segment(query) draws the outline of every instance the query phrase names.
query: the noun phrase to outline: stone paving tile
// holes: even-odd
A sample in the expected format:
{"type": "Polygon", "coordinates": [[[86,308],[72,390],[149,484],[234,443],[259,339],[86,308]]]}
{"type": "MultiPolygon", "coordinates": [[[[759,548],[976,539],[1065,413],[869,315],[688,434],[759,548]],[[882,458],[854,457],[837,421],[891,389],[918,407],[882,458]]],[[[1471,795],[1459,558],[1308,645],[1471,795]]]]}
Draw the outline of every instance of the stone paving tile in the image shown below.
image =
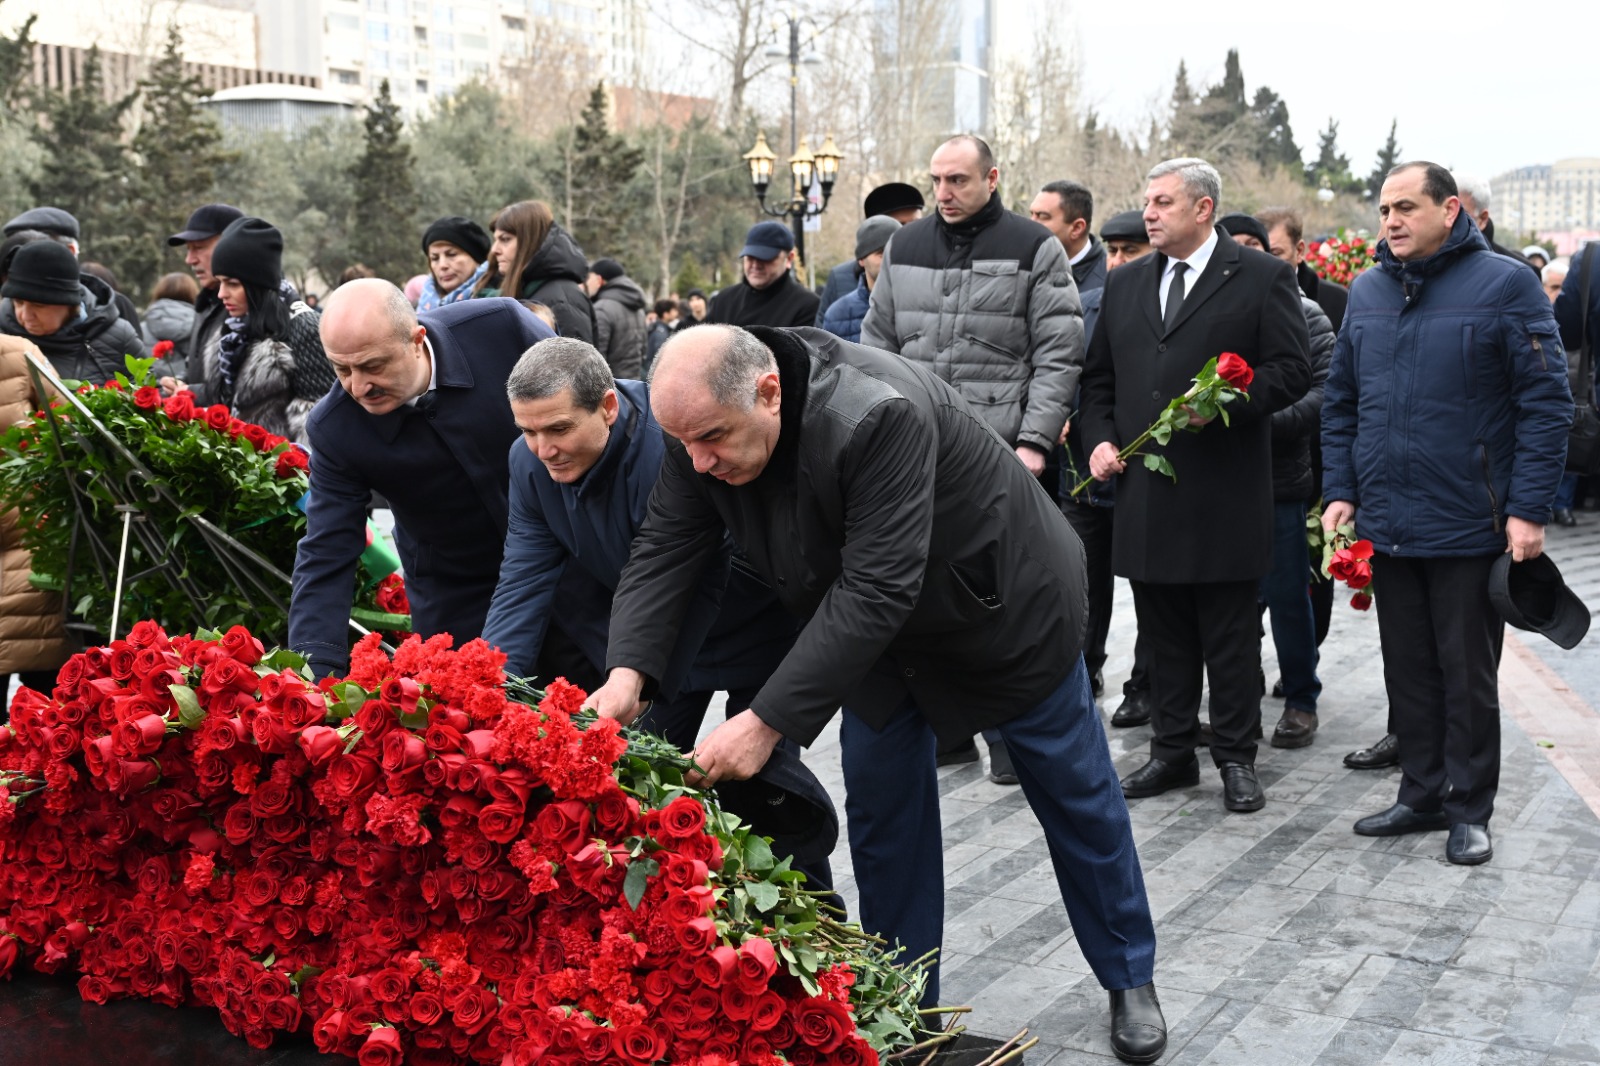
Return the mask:
{"type": "MultiPolygon", "coordinates": [[[[1600,820],[1511,716],[1503,719],[1502,785],[1494,820],[1496,857],[1485,866],[1464,869],[1443,861],[1444,833],[1384,839],[1355,836],[1351,824],[1395,801],[1399,772],[1351,772],[1339,758],[1383,735],[1386,705],[1373,618],[1338,611],[1324,654],[1323,723],[1313,747],[1291,751],[1260,747],[1257,762],[1270,802],[1253,816],[1227,813],[1205,752],[1200,786],[1130,803],[1129,811],[1158,933],[1156,980],[1171,1033],[1164,1066],[1422,1066],[1571,1066],[1600,1063],[1600,820]]],[[[971,1029],[1002,1040],[1025,1025],[1042,1043],[1027,1053],[1028,1066],[1102,1066],[1110,1062],[1107,997],[1091,973],[1065,915],[1040,831],[1019,790],[988,783],[981,763],[940,769],[947,894],[943,999],[972,1005],[971,1029]]],[[[1125,586],[1119,588],[1102,713],[1116,707],[1128,666],[1131,614],[1125,586]]],[[[1147,758],[1149,729],[1106,730],[1118,773],[1129,773],[1147,758]]],[[[842,800],[836,728],[830,728],[805,756],[837,800],[842,800]]],[[[835,877],[849,905],[856,904],[847,846],[834,854],[835,877]]],[[[1280,708],[1268,699],[1262,712],[1269,727],[1280,708]]],[[[1592,546],[1600,580],[1600,522],[1592,546]]],[[[1276,669],[1266,642],[1268,679],[1276,669]]]]}

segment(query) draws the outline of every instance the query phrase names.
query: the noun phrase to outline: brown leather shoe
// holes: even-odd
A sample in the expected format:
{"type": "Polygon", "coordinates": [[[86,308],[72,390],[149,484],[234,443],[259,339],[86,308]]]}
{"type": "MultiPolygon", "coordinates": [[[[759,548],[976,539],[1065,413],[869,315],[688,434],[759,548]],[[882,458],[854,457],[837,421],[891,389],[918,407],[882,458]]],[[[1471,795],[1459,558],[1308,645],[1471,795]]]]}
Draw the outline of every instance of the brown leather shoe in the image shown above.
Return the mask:
{"type": "Polygon", "coordinates": [[[1275,729],[1270,742],[1273,747],[1282,748],[1302,748],[1312,744],[1318,725],[1317,714],[1294,708],[1286,708],[1275,729]]]}

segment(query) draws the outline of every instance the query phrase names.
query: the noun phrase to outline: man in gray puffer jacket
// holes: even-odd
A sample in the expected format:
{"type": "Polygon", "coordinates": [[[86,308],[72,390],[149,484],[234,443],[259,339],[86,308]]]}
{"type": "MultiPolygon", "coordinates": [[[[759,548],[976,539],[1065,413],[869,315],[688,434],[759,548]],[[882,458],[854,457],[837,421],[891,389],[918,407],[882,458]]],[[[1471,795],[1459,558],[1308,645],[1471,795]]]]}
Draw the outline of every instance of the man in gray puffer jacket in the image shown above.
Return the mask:
{"type": "Polygon", "coordinates": [[[616,379],[638,379],[642,377],[646,342],[645,310],[647,303],[644,293],[634,281],[626,275],[623,266],[614,259],[602,258],[591,264],[584,287],[593,304],[596,330],[595,346],[605,358],[616,379]]]}
{"type": "Polygon", "coordinates": [[[1043,226],[1004,209],[996,192],[999,176],[989,147],[979,138],[963,135],[941,144],[930,162],[938,214],[905,226],[891,239],[862,329],[861,342],[926,365],[955,388],[1016,451],[1036,477],[1061,436],[1074,401],[1085,347],[1079,298],[1061,243],[1043,226]]]}
{"type": "MultiPolygon", "coordinates": [[[[1083,366],[1085,338],[1077,289],[1062,244],[1045,226],[1004,209],[996,190],[999,176],[990,148],[981,138],[963,134],[947,141],[934,152],[930,165],[937,214],[903,226],[890,240],[861,330],[860,342],[923,364],[954,388],[1009,445],[1034,477],[1043,474],[1048,454],[1063,440],[1083,366]]],[[[985,732],[990,748],[990,780],[1002,784],[1018,783],[1008,754],[997,733],[985,732]]],[[[978,759],[974,745],[939,752],[940,764],[978,759]]]]}

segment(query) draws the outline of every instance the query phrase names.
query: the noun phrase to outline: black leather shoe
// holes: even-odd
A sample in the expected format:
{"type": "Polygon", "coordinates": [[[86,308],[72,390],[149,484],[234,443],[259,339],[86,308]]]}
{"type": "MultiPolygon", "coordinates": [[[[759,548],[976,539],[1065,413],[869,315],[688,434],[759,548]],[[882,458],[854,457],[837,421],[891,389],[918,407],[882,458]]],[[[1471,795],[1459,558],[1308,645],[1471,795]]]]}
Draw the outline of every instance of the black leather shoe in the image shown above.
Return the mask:
{"type": "Polygon", "coordinates": [[[1554,510],[1553,518],[1556,524],[1561,526],[1568,527],[1575,526],[1577,523],[1574,515],[1571,509],[1565,508],[1558,508],[1554,510]]]}
{"type": "Polygon", "coordinates": [[[1152,756],[1144,766],[1122,779],[1121,784],[1125,798],[1140,798],[1158,795],[1174,789],[1194,786],[1199,783],[1199,761],[1192,758],[1186,763],[1175,764],[1152,756]]]}
{"type": "Polygon", "coordinates": [[[1142,1064],[1155,1062],[1165,1051],[1167,1042],[1166,1025],[1153,983],[1136,988],[1110,991],[1111,1019],[1111,1047],[1117,1058],[1125,1062],[1142,1064]]]}
{"type": "MultiPolygon", "coordinates": [[[[1210,747],[1214,741],[1214,733],[1210,721],[1204,721],[1200,723],[1200,737],[1197,746],[1202,747],[1210,747]]],[[[1263,738],[1263,728],[1258,720],[1253,731],[1253,738],[1258,740],[1263,738]]]]}
{"type": "Polygon", "coordinates": [[[969,738],[966,742],[951,748],[938,751],[936,757],[936,766],[944,766],[970,763],[979,761],[979,753],[974,739],[969,738]]]}
{"type": "Polygon", "coordinates": [[[1219,767],[1224,789],[1224,805],[1227,810],[1237,812],[1252,812],[1264,808],[1266,799],[1253,766],[1234,762],[1223,762],[1219,767]]]}
{"type": "Polygon", "coordinates": [[[1285,696],[1281,678],[1274,682],[1271,692],[1272,699],[1281,699],[1285,696]]]}
{"type": "Polygon", "coordinates": [[[1368,748],[1361,749],[1346,755],[1343,761],[1346,766],[1355,769],[1381,769],[1398,765],[1398,743],[1397,736],[1391,733],[1384,736],[1379,742],[1368,748]]]}
{"type": "Polygon", "coordinates": [[[1450,863],[1461,865],[1477,865],[1487,862],[1493,855],[1491,836],[1487,825],[1461,823],[1450,826],[1446,847],[1446,857],[1450,863]]]}
{"type": "Polygon", "coordinates": [[[1296,708],[1286,708],[1275,729],[1270,742],[1272,747],[1290,749],[1302,748],[1312,744],[1318,725],[1317,714],[1296,708]]]}
{"type": "Polygon", "coordinates": [[[1125,728],[1148,724],[1151,718],[1151,697],[1148,690],[1134,690],[1125,692],[1124,700],[1111,717],[1111,723],[1114,727],[1125,728]]]}
{"type": "Polygon", "coordinates": [[[1090,674],[1090,682],[1091,694],[1093,698],[1098,698],[1102,696],[1104,691],[1104,683],[1103,672],[1100,670],[1096,670],[1090,674]]]}
{"type": "Polygon", "coordinates": [[[1354,825],[1353,830],[1357,835],[1380,837],[1404,835],[1411,833],[1443,830],[1449,826],[1443,810],[1428,812],[1418,811],[1398,802],[1384,811],[1359,819],[1354,825]]]}
{"type": "Polygon", "coordinates": [[[997,741],[989,744],[990,768],[987,776],[991,782],[1002,785],[1018,785],[1019,781],[1004,741],[997,741]]]}

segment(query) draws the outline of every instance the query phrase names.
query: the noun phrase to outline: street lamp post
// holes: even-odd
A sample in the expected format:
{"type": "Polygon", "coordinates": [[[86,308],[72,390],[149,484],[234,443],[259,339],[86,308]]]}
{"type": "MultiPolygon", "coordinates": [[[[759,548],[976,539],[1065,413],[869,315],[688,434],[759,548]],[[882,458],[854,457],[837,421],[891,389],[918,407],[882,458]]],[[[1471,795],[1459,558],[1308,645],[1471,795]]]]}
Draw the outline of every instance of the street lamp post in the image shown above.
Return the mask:
{"type": "Polygon", "coordinates": [[[818,216],[827,209],[843,156],[829,133],[815,153],[809,148],[808,139],[798,135],[798,78],[800,65],[820,62],[815,56],[801,54],[801,28],[806,20],[792,14],[783,16],[788,32],[788,48],[771,47],[766,54],[788,60],[791,94],[790,194],[787,199],[768,204],[767,197],[775,169],[776,157],[767,142],[764,131],[759,132],[756,144],[744,157],[749,168],[752,184],[763,214],[789,220],[794,236],[798,267],[804,271],[807,265],[804,227],[807,219],[818,216]],[[816,205],[809,203],[809,192],[814,180],[821,186],[822,202],[816,205]]]}

